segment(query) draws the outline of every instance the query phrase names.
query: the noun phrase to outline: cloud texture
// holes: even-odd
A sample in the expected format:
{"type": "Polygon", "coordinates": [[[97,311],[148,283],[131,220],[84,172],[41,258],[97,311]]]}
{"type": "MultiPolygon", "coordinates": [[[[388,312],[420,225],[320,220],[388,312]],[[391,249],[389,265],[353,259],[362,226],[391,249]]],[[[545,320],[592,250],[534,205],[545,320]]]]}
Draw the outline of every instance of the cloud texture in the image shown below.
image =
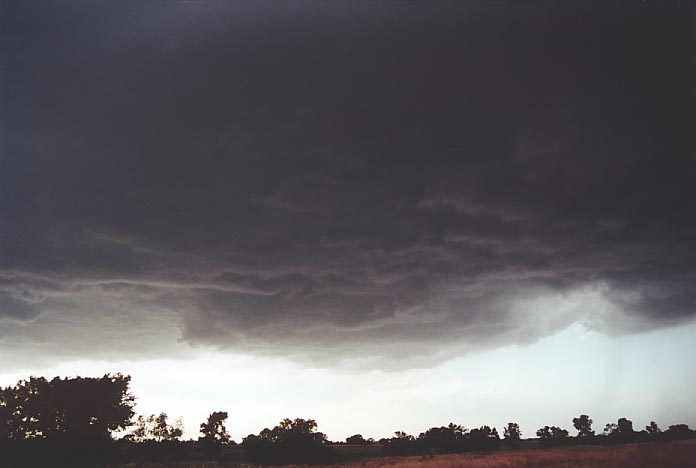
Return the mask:
{"type": "Polygon", "coordinates": [[[3,31],[3,149],[0,158],[0,347],[70,355],[88,352],[105,358],[123,352],[144,355],[173,352],[179,342],[325,362],[350,358],[375,364],[412,365],[477,349],[529,342],[578,322],[608,333],[634,332],[683,323],[696,315],[696,219],[693,144],[693,48],[689,7],[672,3],[598,6],[472,2],[423,4],[410,2],[291,4],[266,2],[139,4],[108,12],[103,4],[21,2],[6,9],[3,31]]]}

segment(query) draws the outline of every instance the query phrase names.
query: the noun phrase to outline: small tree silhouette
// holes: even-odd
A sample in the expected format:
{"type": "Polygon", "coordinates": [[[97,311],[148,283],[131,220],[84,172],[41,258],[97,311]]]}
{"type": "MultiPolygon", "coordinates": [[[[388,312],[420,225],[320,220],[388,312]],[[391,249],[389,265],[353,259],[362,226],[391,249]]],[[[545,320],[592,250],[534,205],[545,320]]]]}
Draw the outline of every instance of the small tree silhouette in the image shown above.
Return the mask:
{"type": "Polygon", "coordinates": [[[647,426],[646,427],[646,432],[651,436],[656,436],[662,432],[655,421],[651,421],[649,425],[647,426]]]}
{"type": "Polygon", "coordinates": [[[617,423],[620,433],[625,434],[633,434],[634,432],[633,427],[633,423],[632,421],[627,419],[628,418],[620,418],[617,422],[617,423]]]}
{"type": "Polygon", "coordinates": [[[605,435],[615,441],[620,441],[624,442],[629,441],[635,438],[636,434],[633,429],[633,422],[625,418],[619,418],[616,424],[610,423],[605,426],[604,433],[605,435]]]}
{"type": "Polygon", "coordinates": [[[582,438],[586,438],[594,436],[594,431],[592,430],[592,426],[593,420],[587,415],[581,415],[577,418],[573,418],[572,422],[576,430],[578,430],[578,437],[582,438]]]}
{"type": "Polygon", "coordinates": [[[147,417],[138,416],[132,432],[126,436],[126,440],[131,440],[137,442],[154,441],[158,442],[169,441],[177,441],[183,434],[183,424],[180,418],[176,420],[170,425],[168,422],[168,415],[163,412],[158,415],[151,415],[147,417]]]}
{"type": "Polygon", "coordinates": [[[537,430],[536,433],[541,440],[542,445],[558,445],[563,443],[567,439],[568,435],[568,431],[559,427],[555,426],[545,426],[537,430]]]}
{"type": "Polygon", "coordinates": [[[481,452],[489,452],[495,449],[499,448],[501,442],[496,428],[491,428],[486,425],[470,430],[466,436],[466,442],[468,449],[481,452]]]}
{"type": "Polygon", "coordinates": [[[201,437],[199,437],[200,449],[212,457],[216,457],[220,455],[223,445],[230,443],[230,437],[225,426],[225,422],[229,416],[227,412],[218,411],[210,414],[205,422],[201,423],[200,428],[201,437]]]}
{"type": "Polygon", "coordinates": [[[521,433],[519,427],[517,423],[510,422],[504,429],[504,443],[512,448],[519,448],[519,442],[521,437],[521,433]]]}
{"type": "Polygon", "coordinates": [[[225,425],[225,422],[229,416],[227,412],[218,411],[210,414],[206,422],[200,424],[200,432],[203,436],[201,439],[219,444],[226,444],[230,442],[230,437],[225,425]]]}
{"type": "Polygon", "coordinates": [[[603,433],[606,436],[611,436],[619,431],[618,425],[615,423],[607,423],[604,428],[603,433]]]}

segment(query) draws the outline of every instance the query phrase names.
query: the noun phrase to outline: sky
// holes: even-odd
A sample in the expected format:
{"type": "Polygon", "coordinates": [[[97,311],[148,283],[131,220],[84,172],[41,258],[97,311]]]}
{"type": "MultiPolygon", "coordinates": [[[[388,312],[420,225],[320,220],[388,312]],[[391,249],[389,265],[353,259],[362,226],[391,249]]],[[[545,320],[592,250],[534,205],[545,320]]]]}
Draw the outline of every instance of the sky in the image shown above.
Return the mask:
{"type": "Polygon", "coordinates": [[[230,431],[237,441],[287,417],[311,417],[334,440],[356,433],[379,438],[399,429],[414,433],[453,421],[468,427],[517,421],[527,437],[544,424],[570,427],[571,418],[585,412],[595,419],[595,430],[625,415],[637,424],[696,424],[694,401],[696,334],[696,159],[694,155],[694,11],[688,2],[337,1],[245,2],[151,0],[144,2],[5,2],[0,12],[0,386],[28,376],[130,374],[139,412],[182,416],[190,438],[209,411],[228,410],[230,431]]]}

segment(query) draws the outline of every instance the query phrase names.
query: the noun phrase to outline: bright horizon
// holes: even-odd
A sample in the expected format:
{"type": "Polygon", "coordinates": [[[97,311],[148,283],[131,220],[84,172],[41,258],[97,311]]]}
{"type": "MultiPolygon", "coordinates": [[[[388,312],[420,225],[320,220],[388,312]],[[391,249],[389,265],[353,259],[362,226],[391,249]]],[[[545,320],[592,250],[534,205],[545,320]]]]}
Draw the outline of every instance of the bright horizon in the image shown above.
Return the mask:
{"type": "Polygon", "coordinates": [[[183,439],[198,439],[198,425],[213,411],[229,412],[228,431],[238,444],[244,436],[276,425],[281,419],[298,417],[317,420],[319,427],[332,441],[342,441],[356,433],[376,439],[392,436],[399,429],[415,436],[429,428],[454,422],[470,429],[484,425],[497,427],[502,436],[502,427],[509,422],[519,423],[523,438],[536,437],[535,430],[546,425],[557,425],[576,435],[571,419],[585,413],[594,420],[593,429],[600,434],[606,424],[624,416],[633,421],[635,430],[641,430],[654,419],[663,430],[670,425],[684,423],[696,427],[696,414],[691,391],[696,383],[696,374],[689,358],[696,354],[696,325],[660,330],[643,334],[610,338],[576,325],[528,346],[513,346],[452,359],[428,369],[359,372],[348,369],[341,371],[311,368],[279,359],[234,355],[198,349],[187,360],[117,361],[71,361],[49,368],[36,368],[0,374],[0,386],[10,385],[30,375],[50,377],[100,376],[107,372],[119,372],[132,375],[131,390],[137,396],[135,413],[149,415],[165,411],[172,420],[182,416],[185,429],[183,439]],[[665,391],[660,382],[669,382],[671,390],[665,391]]]}

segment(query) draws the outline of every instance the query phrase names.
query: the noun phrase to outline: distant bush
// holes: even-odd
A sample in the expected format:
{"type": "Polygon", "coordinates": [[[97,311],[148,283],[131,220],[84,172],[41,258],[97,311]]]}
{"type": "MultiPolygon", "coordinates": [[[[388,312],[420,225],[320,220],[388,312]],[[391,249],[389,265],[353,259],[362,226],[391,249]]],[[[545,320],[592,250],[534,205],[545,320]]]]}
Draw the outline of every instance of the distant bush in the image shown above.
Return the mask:
{"type": "Polygon", "coordinates": [[[347,438],[345,443],[349,445],[363,445],[374,444],[374,440],[372,439],[365,439],[361,434],[357,434],[347,438]]]}

